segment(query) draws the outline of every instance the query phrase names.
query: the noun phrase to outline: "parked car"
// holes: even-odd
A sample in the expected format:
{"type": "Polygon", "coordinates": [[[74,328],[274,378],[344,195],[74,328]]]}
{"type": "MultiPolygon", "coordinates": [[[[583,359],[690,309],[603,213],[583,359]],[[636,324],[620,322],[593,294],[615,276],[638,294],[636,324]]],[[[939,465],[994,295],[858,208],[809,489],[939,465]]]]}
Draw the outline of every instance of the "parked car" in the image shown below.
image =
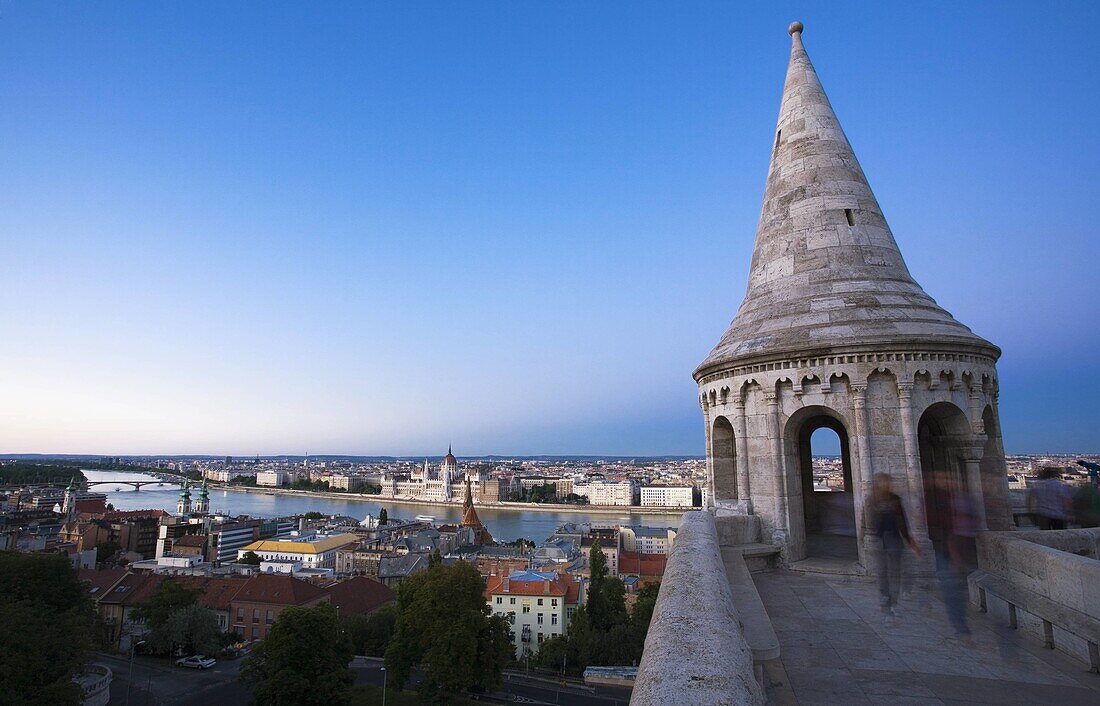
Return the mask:
{"type": "Polygon", "coordinates": [[[205,669],[213,667],[216,663],[216,659],[200,655],[194,655],[182,658],[176,661],[176,666],[199,669],[205,669]]]}

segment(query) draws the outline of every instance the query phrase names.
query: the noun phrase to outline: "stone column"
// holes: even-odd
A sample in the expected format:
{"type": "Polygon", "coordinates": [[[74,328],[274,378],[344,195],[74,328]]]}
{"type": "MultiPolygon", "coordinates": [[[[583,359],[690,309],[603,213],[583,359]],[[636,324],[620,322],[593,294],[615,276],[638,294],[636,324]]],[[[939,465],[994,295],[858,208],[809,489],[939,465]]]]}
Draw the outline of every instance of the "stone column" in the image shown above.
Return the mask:
{"type": "Polygon", "coordinates": [[[970,422],[975,432],[980,434],[985,432],[984,425],[984,421],[982,417],[982,407],[981,402],[982,392],[979,383],[972,382],[969,394],[970,422]]]}
{"type": "Polygon", "coordinates": [[[700,405],[703,413],[705,428],[705,445],[707,484],[707,496],[706,509],[711,510],[715,507],[715,492],[713,451],[712,446],[712,428],[707,399],[705,396],[700,398],[700,405]]]}
{"type": "Polygon", "coordinates": [[[874,472],[872,466],[866,403],[866,385],[851,385],[850,389],[852,397],[854,412],[855,434],[859,462],[853,470],[853,502],[856,519],[857,543],[861,560],[863,559],[863,538],[865,531],[864,500],[869,491],[874,472]]]}
{"type": "Polygon", "coordinates": [[[913,383],[898,383],[899,411],[904,447],[907,483],[910,501],[910,526],[917,540],[927,538],[927,519],[924,507],[924,487],[919,455],[919,447],[916,428],[913,421],[912,398],[913,383]]]}
{"type": "Polygon", "coordinates": [[[778,395],[775,390],[763,392],[764,399],[767,406],[766,420],[768,437],[772,443],[772,467],[774,472],[775,530],[773,535],[777,543],[786,546],[789,539],[789,525],[788,509],[789,496],[787,492],[787,482],[782,455],[782,442],[780,433],[778,395]]]}
{"type": "Polygon", "coordinates": [[[968,488],[975,508],[975,513],[979,530],[988,530],[987,526],[984,493],[980,465],[984,449],[984,434],[976,435],[975,441],[966,451],[965,462],[968,488]]]}
{"type": "Polygon", "coordinates": [[[746,439],[746,422],[744,401],[739,391],[733,397],[735,419],[733,425],[735,440],[735,466],[737,477],[737,485],[738,499],[744,506],[747,512],[751,513],[749,470],[749,463],[746,439]]]}

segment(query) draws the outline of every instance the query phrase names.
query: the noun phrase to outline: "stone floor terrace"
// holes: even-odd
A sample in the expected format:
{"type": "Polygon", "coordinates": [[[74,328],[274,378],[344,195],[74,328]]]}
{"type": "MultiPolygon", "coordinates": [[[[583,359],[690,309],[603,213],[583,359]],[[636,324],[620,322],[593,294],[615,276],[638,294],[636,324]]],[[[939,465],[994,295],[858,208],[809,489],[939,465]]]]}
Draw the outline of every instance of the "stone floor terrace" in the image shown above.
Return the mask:
{"type": "Polygon", "coordinates": [[[752,575],[781,644],[781,657],[765,668],[768,702],[776,705],[797,704],[1002,704],[1075,706],[1100,704],[1100,676],[1066,655],[1048,648],[997,622],[996,617],[967,608],[973,644],[958,641],[947,618],[946,611],[934,588],[916,588],[902,600],[898,616],[889,624],[883,621],[875,582],[864,579],[776,570],[752,575]]]}

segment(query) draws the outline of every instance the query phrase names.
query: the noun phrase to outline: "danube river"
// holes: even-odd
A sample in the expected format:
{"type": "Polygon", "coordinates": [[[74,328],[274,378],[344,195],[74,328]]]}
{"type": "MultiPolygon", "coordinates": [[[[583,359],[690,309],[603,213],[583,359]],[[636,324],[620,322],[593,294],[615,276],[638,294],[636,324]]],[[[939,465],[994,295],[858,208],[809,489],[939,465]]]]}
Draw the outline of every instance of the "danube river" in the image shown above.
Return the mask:
{"type": "MultiPolygon", "coordinates": [[[[234,516],[271,517],[299,515],[313,510],[328,515],[345,515],[363,519],[368,515],[376,517],[383,506],[391,518],[411,519],[419,515],[433,516],[437,523],[457,523],[461,518],[461,505],[435,506],[376,500],[350,500],[282,494],[266,494],[211,488],[210,493],[211,510],[234,516]]],[[[497,540],[508,542],[521,537],[541,542],[561,524],[567,522],[592,522],[660,526],[674,526],[679,524],[680,513],[661,515],[633,513],[625,509],[621,514],[562,511],[535,511],[518,508],[499,508],[488,506],[476,506],[479,517],[497,540]]],[[[144,485],[139,492],[126,485],[94,485],[89,490],[107,493],[107,501],[119,510],[160,509],[175,514],[179,491],[178,485],[144,485]]],[[[134,473],[83,470],[90,482],[115,479],[157,480],[150,476],[134,473]]]]}

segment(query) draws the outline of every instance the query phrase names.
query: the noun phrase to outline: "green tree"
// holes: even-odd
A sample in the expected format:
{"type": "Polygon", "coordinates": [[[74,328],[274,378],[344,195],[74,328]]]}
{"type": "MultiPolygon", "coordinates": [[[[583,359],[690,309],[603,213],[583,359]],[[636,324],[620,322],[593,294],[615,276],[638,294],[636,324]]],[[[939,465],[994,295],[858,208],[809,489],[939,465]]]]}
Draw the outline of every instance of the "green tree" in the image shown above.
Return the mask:
{"type": "Polygon", "coordinates": [[[281,612],[265,639],[259,643],[243,665],[240,678],[252,688],[253,704],[260,706],[344,706],[350,702],[354,674],[347,667],[352,657],[351,642],[341,628],[336,609],[326,602],[310,607],[290,607],[281,612]]]}
{"type": "Polygon", "coordinates": [[[165,580],[152,592],[147,600],[139,606],[135,612],[136,617],[145,622],[150,631],[156,632],[166,625],[171,615],[178,610],[195,604],[199,594],[199,590],[187,588],[169,578],[165,580]]]}
{"type": "Polygon", "coordinates": [[[396,631],[386,653],[385,661],[393,679],[400,687],[407,683],[413,667],[420,664],[427,676],[419,685],[421,697],[434,702],[445,702],[450,696],[466,690],[485,691],[500,687],[502,670],[513,656],[509,625],[503,617],[492,615],[484,597],[486,585],[474,566],[463,560],[448,566],[436,566],[408,578],[399,586],[396,631]]]}
{"type": "Polygon", "coordinates": [[[250,550],[246,552],[239,558],[237,563],[259,566],[262,562],[262,558],[253,551],[250,550]]]}
{"type": "Polygon", "coordinates": [[[305,513],[303,517],[307,520],[318,520],[322,519],[326,516],[318,511],[310,511],[305,513]]]}
{"type": "Polygon", "coordinates": [[[155,652],[172,652],[178,645],[188,654],[207,654],[216,653],[226,644],[226,640],[219,626],[215,613],[209,609],[197,604],[192,604],[173,611],[162,625],[152,630],[146,639],[155,652]]]}
{"type": "Polygon", "coordinates": [[[98,622],[86,589],[79,581],[67,557],[59,554],[26,554],[14,552],[0,552],[0,625],[4,626],[5,639],[0,640],[0,692],[3,702],[15,706],[52,706],[56,704],[80,704],[81,690],[72,680],[84,663],[97,635],[98,622]]]}
{"type": "Polygon", "coordinates": [[[388,514],[386,508],[381,508],[379,512],[378,519],[378,525],[383,526],[388,524],[388,514]]]}
{"type": "Polygon", "coordinates": [[[390,603],[367,615],[354,615],[343,619],[344,627],[350,637],[355,654],[376,657],[383,657],[396,629],[396,624],[398,612],[396,603],[390,603]]]}
{"type": "Polygon", "coordinates": [[[429,556],[429,568],[442,565],[442,556],[439,549],[437,547],[429,556]]]}
{"type": "Polygon", "coordinates": [[[592,542],[589,553],[589,583],[586,602],[587,612],[593,626],[597,629],[606,629],[609,609],[603,590],[604,582],[608,572],[606,559],[598,539],[592,542]]]}

